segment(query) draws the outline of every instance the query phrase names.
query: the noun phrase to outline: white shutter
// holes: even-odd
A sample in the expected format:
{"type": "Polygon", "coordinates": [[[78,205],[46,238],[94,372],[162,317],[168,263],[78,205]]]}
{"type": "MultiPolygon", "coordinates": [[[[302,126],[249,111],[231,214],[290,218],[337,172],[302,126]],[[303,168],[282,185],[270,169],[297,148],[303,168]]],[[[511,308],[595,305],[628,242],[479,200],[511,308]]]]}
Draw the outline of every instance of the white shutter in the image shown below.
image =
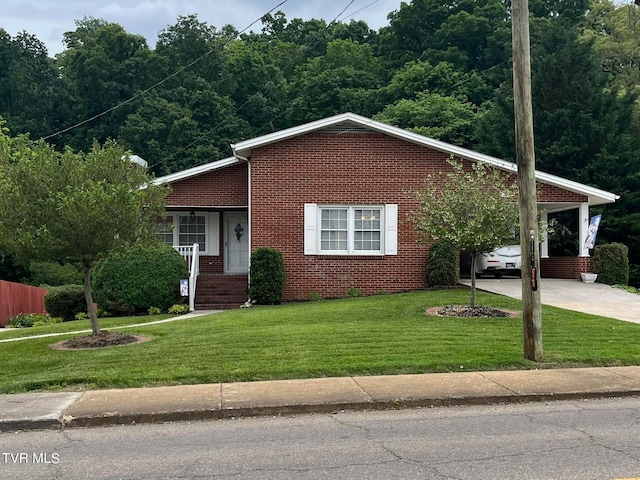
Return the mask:
{"type": "Polygon", "coordinates": [[[304,204],[304,255],[313,255],[317,254],[317,221],[318,211],[317,204],[304,204]]]}
{"type": "Polygon", "coordinates": [[[210,212],[208,215],[208,235],[207,239],[208,245],[209,255],[216,256],[220,256],[220,231],[219,227],[220,223],[219,218],[219,212],[210,212]]]}
{"type": "Polygon", "coordinates": [[[398,251],[397,245],[398,227],[398,204],[387,204],[385,207],[385,224],[384,226],[385,232],[384,255],[397,255],[398,251]]]}

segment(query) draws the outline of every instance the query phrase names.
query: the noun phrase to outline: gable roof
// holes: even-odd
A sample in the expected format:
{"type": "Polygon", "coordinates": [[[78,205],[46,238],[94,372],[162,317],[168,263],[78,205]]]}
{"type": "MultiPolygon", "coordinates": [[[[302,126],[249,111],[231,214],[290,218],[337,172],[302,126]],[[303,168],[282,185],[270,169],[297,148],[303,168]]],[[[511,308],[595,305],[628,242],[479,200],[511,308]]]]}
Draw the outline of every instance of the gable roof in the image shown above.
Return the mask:
{"type": "MultiPolygon", "coordinates": [[[[517,164],[427,137],[352,113],[344,113],[244,141],[231,145],[234,155],[240,159],[250,158],[252,149],[264,146],[319,130],[330,130],[335,132],[370,131],[381,133],[475,162],[483,162],[508,172],[517,173],[517,164]]],[[[589,205],[597,205],[611,203],[620,198],[618,195],[560,177],[536,170],[535,176],[538,181],[559,187],[559,188],[587,196],[589,205]]]]}
{"type": "Polygon", "coordinates": [[[235,157],[231,157],[197,166],[181,171],[155,178],[153,183],[157,185],[165,183],[171,183],[204,174],[205,173],[223,168],[240,163],[242,161],[235,157]]]}

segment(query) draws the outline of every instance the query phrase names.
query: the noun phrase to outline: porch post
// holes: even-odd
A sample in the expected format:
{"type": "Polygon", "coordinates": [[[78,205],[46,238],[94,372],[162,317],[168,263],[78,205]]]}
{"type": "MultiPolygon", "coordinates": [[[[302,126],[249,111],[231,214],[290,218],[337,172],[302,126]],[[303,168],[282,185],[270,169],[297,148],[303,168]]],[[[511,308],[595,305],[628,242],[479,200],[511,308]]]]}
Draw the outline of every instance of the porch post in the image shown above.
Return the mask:
{"type": "MultiPolygon", "coordinates": [[[[540,247],[541,250],[540,253],[541,258],[549,258],[549,254],[548,231],[545,229],[541,240],[540,247]]],[[[546,225],[548,222],[548,211],[544,210],[540,212],[541,220],[543,221],[543,225],[546,225]]]]}
{"type": "Polygon", "coordinates": [[[590,220],[589,215],[589,207],[588,203],[583,203],[579,205],[578,220],[578,256],[583,257],[589,257],[589,249],[585,247],[585,241],[587,237],[588,229],[590,220]]]}

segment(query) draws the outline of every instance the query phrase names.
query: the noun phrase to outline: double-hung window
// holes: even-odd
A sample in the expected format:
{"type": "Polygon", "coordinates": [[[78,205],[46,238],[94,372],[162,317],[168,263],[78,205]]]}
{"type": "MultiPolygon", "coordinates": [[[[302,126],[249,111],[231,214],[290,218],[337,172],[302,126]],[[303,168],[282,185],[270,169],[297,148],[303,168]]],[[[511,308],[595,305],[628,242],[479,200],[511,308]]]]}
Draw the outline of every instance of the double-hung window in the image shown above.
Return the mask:
{"type": "Polygon", "coordinates": [[[156,224],[157,228],[157,234],[159,238],[163,243],[173,246],[174,242],[173,237],[174,237],[173,228],[173,216],[167,216],[169,217],[164,217],[158,220],[156,224]]]}
{"type": "Polygon", "coordinates": [[[305,204],[305,254],[334,255],[395,255],[397,248],[397,205],[363,206],[344,206],[305,204]]]}
{"type": "Polygon", "coordinates": [[[178,218],[178,230],[177,235],[178,241],[177,246],[190,246],[196,243],[199,244],[200,251],[206,251],[206,217],[203,215],[180,215],[178,218]]]}
{"type": "Polygon", "coordinates": [[[169,212],[166,216],[160,219],[157,223],[157,232],[160,240],[169,245],[176,247],[189,247],[196,243],[199,244],[200,252],[211,255],[219,255],[219,249],[218,235],[219,229],[219,213],[215,212],[169,212]]]}

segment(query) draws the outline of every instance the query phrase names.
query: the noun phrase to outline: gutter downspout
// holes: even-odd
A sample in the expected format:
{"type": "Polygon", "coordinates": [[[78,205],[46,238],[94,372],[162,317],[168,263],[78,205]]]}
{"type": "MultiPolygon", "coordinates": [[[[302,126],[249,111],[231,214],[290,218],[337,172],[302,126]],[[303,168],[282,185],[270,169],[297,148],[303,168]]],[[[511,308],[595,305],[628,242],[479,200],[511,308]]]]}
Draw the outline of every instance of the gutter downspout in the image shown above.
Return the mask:
{"type": "Polygon", "coordinates": [[[248,197],[247,201],[248,209],[248,226],[249,234],[248,238],[249,260],[249,271],[247,275],[248,280],[247,287],[249,289],[250,281],[250,262],[252,247],[252,240],[251,207],[251,164],[250,159],[242,156],[236,153],[232,146],[233,156],[239,160],[247,163],[247,167],[248,197]]]}

